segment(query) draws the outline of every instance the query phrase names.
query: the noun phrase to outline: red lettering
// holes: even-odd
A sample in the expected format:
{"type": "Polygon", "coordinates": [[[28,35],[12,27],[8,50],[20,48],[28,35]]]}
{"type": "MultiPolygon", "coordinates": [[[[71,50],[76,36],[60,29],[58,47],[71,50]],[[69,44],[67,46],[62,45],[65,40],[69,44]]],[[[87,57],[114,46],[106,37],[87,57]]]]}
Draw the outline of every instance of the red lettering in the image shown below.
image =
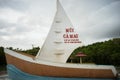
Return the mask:
{"type": "Polygon", "coordinates": [[[74,32],[74,28],[66,28],[66,32],[74,32]]]}

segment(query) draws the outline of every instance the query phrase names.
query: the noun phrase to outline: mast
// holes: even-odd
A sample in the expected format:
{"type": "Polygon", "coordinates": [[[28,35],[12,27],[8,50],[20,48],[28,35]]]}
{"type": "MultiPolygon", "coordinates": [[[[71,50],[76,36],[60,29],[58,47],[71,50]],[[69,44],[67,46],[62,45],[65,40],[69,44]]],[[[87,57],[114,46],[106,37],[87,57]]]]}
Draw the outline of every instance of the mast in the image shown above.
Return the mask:
{"type": "Polygon", "coordinates": [[[59,0],[57,0],[56,3],[57,7],[56,5],[56,10],[58,10],[58,6],[59,0]]]}
{"type": "Polygon", "coordinates": [[[57,7],[56,5],[57,12],[58,10],[61,5],[59,1],[60,0],[57,0],[56,3],[57,7]]]}

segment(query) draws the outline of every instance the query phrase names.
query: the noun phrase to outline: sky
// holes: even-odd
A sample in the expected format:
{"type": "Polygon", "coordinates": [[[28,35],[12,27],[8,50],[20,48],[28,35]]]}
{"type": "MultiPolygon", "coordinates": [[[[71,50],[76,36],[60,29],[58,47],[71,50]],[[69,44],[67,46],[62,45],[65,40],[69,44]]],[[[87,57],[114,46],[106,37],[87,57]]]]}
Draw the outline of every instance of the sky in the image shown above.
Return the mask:
{"type": "MultiPolygon", "coordinates": [[[[50,28],[52,24],[53,19],[56,11],[56,0],[0,0],[0,46],[8,47],[12,47],[11,46],[15,48],[27,49],[32,48],[32,45],[42,47],[42,45],[45,40],[50,28]]],[[[60,0],[60,2],[65,11],[73,25],[77,31],[80,35],[80,39],[83,43],[85,45],[91,44],[97,42],[99,42],[107,40],[114,38],[120,38],[120,0],[60,0]]]]}

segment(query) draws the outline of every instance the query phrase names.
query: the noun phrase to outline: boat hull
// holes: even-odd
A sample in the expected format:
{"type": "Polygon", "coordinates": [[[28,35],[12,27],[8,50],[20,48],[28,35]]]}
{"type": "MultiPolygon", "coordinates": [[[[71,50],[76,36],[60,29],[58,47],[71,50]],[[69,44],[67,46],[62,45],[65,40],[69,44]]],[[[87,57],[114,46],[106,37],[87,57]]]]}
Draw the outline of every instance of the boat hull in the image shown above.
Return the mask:
{"type": "Polygon", "coordinates": [[[66,78],[56,77],[52,77],[38,76],[29,74],[24,72],[17,68],[13,65],[7,65],[7,69],[9,76],[10,79],[13,80],[112,80],[114,79],[106,78],[66,78]]]}
{"type": "Polygon", "coordinates": [[[6,54],[7,64],[11,64],[15,66],[17,68],[24,72],[32,75],[43,76],[58,77],[68,77],[66,78],[70,77],[74,78],[72,77],[79,78],[115,78],[116,76],[115,77],[112,71],[113,70],[108,69],[107,70],[105,69],[92,69],[76,68],[71,68],[54,66],[41,64],[31,62],[27,61],[21,59],[8,54],[6,54]]]}

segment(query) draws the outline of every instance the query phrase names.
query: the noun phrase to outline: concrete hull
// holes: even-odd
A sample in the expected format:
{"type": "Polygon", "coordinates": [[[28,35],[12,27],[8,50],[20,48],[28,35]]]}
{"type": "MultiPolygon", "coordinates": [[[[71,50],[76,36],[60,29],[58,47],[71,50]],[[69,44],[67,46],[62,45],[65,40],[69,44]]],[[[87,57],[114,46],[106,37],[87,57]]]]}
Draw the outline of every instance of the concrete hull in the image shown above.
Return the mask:
{"type": "MultiPolygon", "coordinates": [[[[7,65],[7,69],[9,76],[10,79],[13,80],[112,80],[114,79],[106,78],[66,78],[56,77],[52,77],[40,76],[32,75],[24,72],[17,68],[13,65],[7,65]]],[[[118,80],[119,80],[119,79],[118,78],[118,80]]]]}
{"type": "Polygon", "coordinates": [[[8,54],[6,54],[7,64],[11,64],[15,66],[17,68],[26,73],[33,75],[42,76],[57,77],[62,77],[71,78],[69,77],[76,78],[114,78],[116,77],[113,73],[111,69],[93,69],[87,68],[89,69],[85,68],[75,68],[65,67],[53,66],[45,64],[35,63],[27,61],[21,59],[8,54]]]}

